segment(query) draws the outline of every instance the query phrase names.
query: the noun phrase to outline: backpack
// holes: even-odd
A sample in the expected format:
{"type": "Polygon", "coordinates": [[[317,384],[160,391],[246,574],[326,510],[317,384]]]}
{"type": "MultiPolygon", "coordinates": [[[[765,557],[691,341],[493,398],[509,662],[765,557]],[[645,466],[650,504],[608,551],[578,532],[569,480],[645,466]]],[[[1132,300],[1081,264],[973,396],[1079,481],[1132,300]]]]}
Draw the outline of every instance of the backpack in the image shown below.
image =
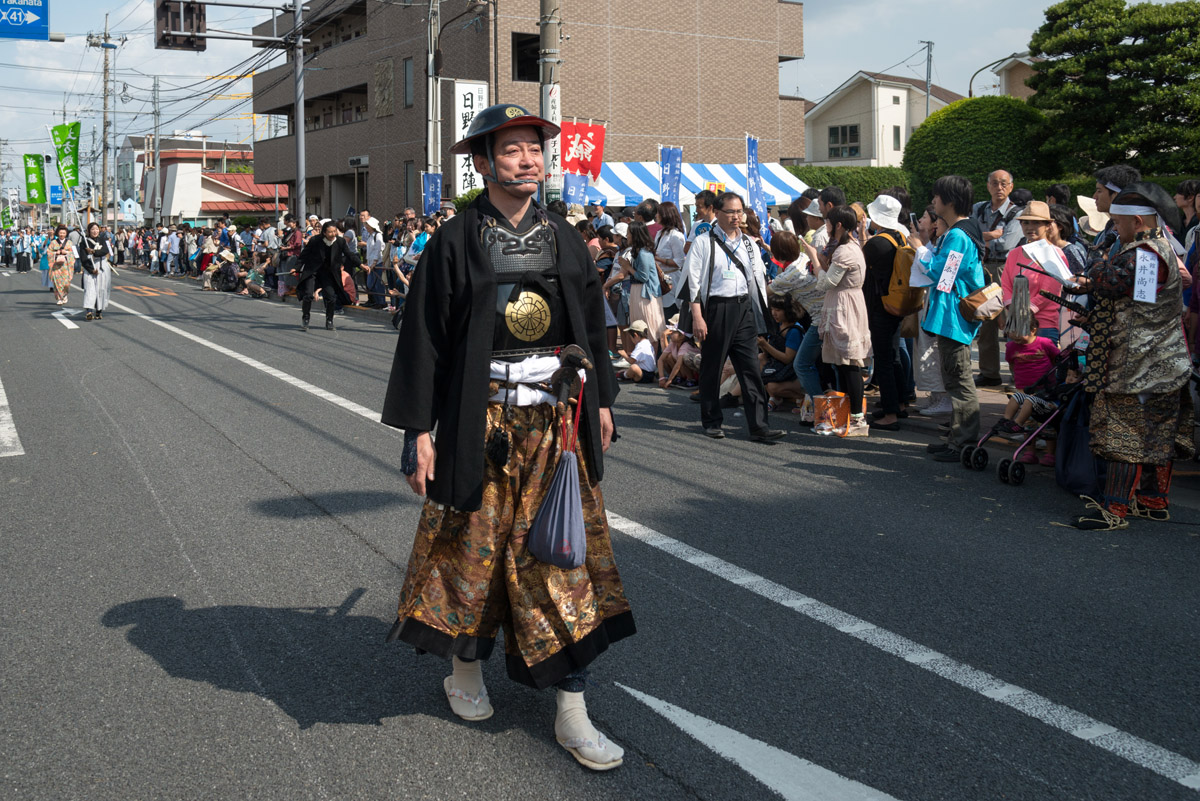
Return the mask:
{"type": "Polygon", "coordinates": [[[883,307],[890,314],[897,317],[905,317],[921,308],[925,298],[925,288],[912,288],[910,284],[913,263],[916,256],[915,250],[907,241],[897,242],[889,233],[879,234],[896,247],[896,252],[893,262],[892,271],[886,291],[882,298],[883,307]]]}

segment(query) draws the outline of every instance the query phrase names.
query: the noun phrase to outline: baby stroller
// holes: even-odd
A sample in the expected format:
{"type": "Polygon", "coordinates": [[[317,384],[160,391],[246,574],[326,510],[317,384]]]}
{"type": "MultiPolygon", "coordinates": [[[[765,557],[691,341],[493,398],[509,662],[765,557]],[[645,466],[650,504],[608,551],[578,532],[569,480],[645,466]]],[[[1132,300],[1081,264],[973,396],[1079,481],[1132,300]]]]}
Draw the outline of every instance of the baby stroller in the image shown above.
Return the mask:
{"type": "MultiPolygon", "coordinates": [[[[1026,393],[1057,402],[1057,408],[1051,413],[1030,433],[1025,437],[1011,457],[1002,459],[997,465],[997,477],[1002,483],[1018,486],[1025,480],[1025,464],[1017,460],[1022,451],[1032,447],[1047,428],[1051,428],[1062,413],[1068,399],[1084,385],[1080,383],[1063,384],[1055,381],[1061,371],[1077,360],[1077,352],[1072,349],[1061,355],[1057,363],[1041,377],[1026,393]]],[[[989,462],[989,454],[984,446],[992,438],[1001,433],[1001,427],[1006,421],[1001,419],[985,432],[977,444],[964,447],[960,455],[961,464],[966,468],[981,472],[986,469],[989,462]]]]}

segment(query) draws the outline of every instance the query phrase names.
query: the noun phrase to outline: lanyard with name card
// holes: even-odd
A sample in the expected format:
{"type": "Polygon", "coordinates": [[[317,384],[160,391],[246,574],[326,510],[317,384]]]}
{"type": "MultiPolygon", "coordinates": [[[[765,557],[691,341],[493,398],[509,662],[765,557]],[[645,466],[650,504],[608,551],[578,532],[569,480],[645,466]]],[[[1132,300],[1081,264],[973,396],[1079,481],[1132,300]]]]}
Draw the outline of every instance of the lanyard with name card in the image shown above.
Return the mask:
{"type": "Polygon", "coordinates": [[[944,267],[936,287],[938,291],[948,293],[952,291],[964,254],[956,251],[952,251],[947,256],[944,267]]]}
{"type": "Polygon", "coordinates": [[[746,268],[735,255],[739,250],[744,241],[744,237],[739,236],[736,244],[731,251],[726,242],[722,241],[716,236],[711,236],[713,242],[721,249],[728,259],[730,264],[729,268],[722,271],[722,280],[736,281],[737,276],[740,274],[746,279],[749,286],[749,278],[746,272],[746,268]],[[732,268],[735,264],[741,271],[732,268]]]}
{"type": "Polygon", "coordinates": [[[1155,252],[1139,248],[1136,252],[1136,262],[1133,292],[1133,300],[1141,302],[1152,303],[1156,302],[1159,265],[1159,258],[1155,252]]]}

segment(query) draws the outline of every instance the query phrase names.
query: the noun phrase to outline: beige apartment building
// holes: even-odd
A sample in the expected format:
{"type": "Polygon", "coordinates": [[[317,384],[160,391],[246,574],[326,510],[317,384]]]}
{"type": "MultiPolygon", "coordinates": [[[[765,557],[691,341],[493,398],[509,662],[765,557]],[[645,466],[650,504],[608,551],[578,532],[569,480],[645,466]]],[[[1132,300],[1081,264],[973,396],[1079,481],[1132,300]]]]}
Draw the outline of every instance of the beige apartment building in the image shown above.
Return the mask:
{"type": "MultiPolygon", "coordinates": [[[[563,1],[561,79],[563,118],[607,123],[604,161],[657,161],[659,145],[682,146],[685,163],[744,163],[746,132],[758,136],[761,162],[803,161],[805,149],[804,100],[779,96],[778,65],[803,57],[803,4],[786,0],[689,0],[666,4],[621,0],[563,1]]],[[[314,3],[305,27],[309,55],[305,75],[306,184],[308,212],[340,217],[351,206],[388,217],[421,201],[420,175],[426,165],[426,71],[428,2],[401,0],[334,0],[314,3]]],[[[539,0],[441,0],[441,149],[446,197],[456,195],[449,147],[457,138],[456,109],[472,83],[486,85],[487,103],[512,102],[538,112],[539,0]]],[[[258,183],[295,183],[293,66],[290,61],[254,77],[254,113],[286,117],[285,134],[255,143],[255,170],[258,183]]],[[[254,29],[260,36],[291,29],[290,14],[254,29]]]]}

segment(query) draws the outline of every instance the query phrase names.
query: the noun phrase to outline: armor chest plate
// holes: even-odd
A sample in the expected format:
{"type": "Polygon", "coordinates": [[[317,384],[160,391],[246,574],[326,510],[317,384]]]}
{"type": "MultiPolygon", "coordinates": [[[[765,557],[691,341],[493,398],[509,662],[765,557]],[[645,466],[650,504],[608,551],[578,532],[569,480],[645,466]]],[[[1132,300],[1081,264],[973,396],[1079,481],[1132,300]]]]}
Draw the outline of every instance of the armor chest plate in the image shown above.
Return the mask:
{"type": "Polygon", "coordinates": [[[566,317],[557,270],[556,243],[553,229],[547,223],[538,223],[523,233],[515,233],[488,220],[481,232],[482,244],[497,277],[497,301],[492,354],[497,358],[514,357],[552,350],[566,343],[566,317]]]}

